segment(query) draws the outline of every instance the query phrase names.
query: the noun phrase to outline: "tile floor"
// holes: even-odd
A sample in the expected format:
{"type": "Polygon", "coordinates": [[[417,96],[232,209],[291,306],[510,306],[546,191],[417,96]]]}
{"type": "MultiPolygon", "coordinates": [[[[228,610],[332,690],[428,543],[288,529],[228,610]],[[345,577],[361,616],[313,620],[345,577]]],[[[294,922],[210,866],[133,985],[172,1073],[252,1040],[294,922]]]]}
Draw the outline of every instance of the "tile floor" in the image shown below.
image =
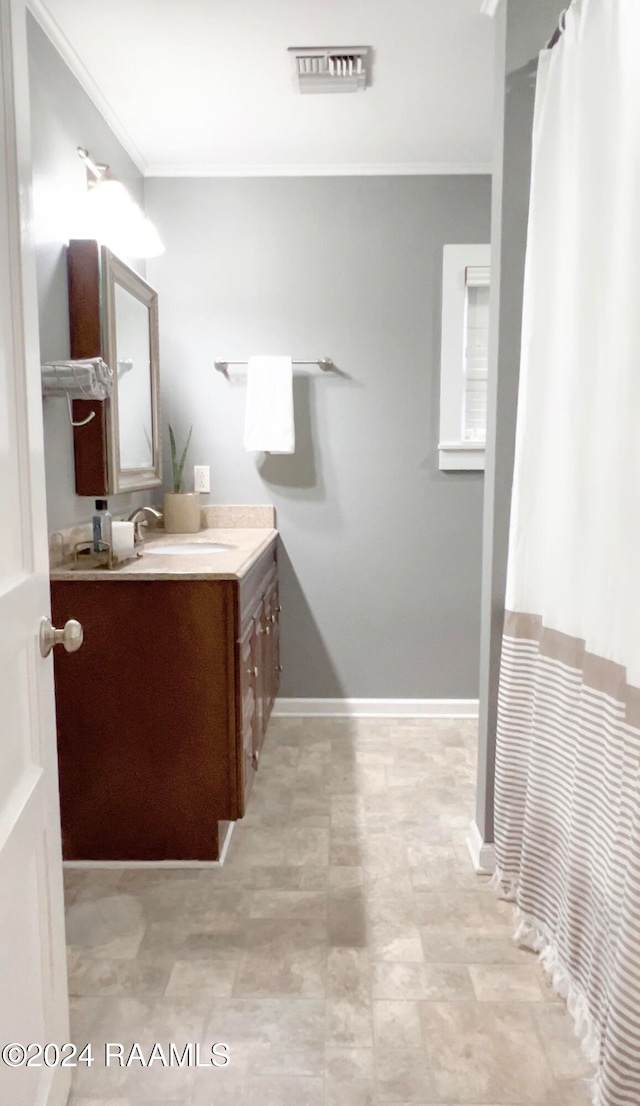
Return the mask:
{"type": "Polygon", "coordinates": [[[513,945],[511,910],[472,871],[463,839],[473,810],[475,726],[465,721],[276,719],[271,723],[248,816],[236,827],[227,864],[219,870],[66,872],[72,1040],[92,1040],[98,1059],[91,1069],[77,1070],[71,1106],[411,1106],[452,1103],[485,1106],[587,1106],[587,1069],[563,1005],[553,997],[533,956],[513,945]],[[230,1063],[225,1068],[105,1067],[101,1060],[106,1041],[130,1046],[137,1041],[147,1057],[153,1043],[184,1045],[191,1042],[228,1044],[230,1063]]]}

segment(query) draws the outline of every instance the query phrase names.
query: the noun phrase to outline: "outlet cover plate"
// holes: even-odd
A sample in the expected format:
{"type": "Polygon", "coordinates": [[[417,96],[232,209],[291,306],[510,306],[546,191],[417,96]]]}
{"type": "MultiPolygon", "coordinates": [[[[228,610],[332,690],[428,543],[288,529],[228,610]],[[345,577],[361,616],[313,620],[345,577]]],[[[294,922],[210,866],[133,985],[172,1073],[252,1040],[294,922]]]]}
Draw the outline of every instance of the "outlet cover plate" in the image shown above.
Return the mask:
{"type": "Polygon", "coordinates": [[[194,465],[194,491],[197,492],[210,493],[210,467],[202,465],[194,465]]]}

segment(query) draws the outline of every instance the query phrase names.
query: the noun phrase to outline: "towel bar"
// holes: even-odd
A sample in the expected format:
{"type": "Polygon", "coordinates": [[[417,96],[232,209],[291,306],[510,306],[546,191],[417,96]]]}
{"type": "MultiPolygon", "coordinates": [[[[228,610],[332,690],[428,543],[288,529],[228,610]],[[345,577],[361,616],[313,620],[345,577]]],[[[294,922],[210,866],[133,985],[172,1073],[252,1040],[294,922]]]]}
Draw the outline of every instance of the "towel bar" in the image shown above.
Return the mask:
{"type": "MultiPolygon", "coordinates": [[[[295,365],[317,365],[322,371],[332,371],[335,367],[332,358],[325,357],[312,360],[295,360],[291,362],[295,365]]],[[[220,360],[216,359],[213,366],[219,371],[226,374],[229,365],[248,365],[247,360],[220,360]]]]}

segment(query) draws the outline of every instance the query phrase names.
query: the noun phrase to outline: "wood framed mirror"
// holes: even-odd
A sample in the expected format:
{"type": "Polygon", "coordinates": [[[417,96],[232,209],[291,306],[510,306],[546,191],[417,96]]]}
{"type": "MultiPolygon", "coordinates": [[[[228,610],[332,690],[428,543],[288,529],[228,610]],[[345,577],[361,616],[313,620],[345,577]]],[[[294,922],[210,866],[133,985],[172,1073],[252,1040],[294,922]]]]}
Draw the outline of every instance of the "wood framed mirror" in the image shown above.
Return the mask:
{"type": "Polygon", "coordinates": [[[113,369],[114,383],[112,396],[106,400],[85,399],[73,401],[73,422],[85,424],[74,426],[74,444],[76,489],[77,495],[101,497],[159,486],[162,482],[159,410],[158,299],[155,289],[107,248],[92,240],[71,240],[68,249],[68,270],[71,358],[78,359],[100,357],[113,369]]]}

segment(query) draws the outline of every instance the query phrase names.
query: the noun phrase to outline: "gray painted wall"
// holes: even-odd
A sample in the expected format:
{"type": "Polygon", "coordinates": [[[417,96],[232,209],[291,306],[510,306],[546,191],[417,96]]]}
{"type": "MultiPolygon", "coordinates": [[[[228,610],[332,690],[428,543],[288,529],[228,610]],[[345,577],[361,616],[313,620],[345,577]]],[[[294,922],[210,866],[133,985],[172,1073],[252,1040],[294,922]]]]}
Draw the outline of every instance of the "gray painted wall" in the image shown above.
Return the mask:
{"type": "Polygon", "coordinates": [[[495,743],[500,657],[503,624],[520,353],[523,284],[531,165],[531,140],[538,54],[552,35],[566,2],[558,0],[502,0],[496,19],[496,74],[492,236],[492,335],[491,339],[483,533],[482,605],[478,779],[476,821],[484,843],[494,841],[494,791],[495,743]]]}
{"type": "MultiPolygon", "coordinates": [[[[77,154],[77,146],[87,147],[96,160],[109,164],[113,175],[123,182],[140,203],[143,199],[143,178],[97,110],[35,20],[28,12],[28,37],[37,276],[41,356],[43,361],[69,358],[69,325],[65,246],[76,233],[78,212],[86,193],[86,171],[77,154]]],[[[65,399],[48,397],[43,402],[49,531],[92,517],[93,500],[75,496],[72,434],[65,399]]],[[[112,510],[123,511],[150,497],[129,495],[112,498],[112,510]]]]}
{"type": "Polygon", "coordinates": [[[159,291],[164,414],[183,436],[194,422],[190,463],[211,465],[211,503],[275,502],[283,544],[282,559],[284,697],[477,697],[483,477],[478,473],[439,473],[437,464],[442,245],[490,240],[490,179],[475,177],[384,178],[146,180],[146,207],[167,246],[166,254],[147,263],[148,279],[159,291]],[[341,374],[296,375],[294,387],[298,446],[294,456],[259,459],[242,451],[245,382],[241,372],[228,381],[213,369],[214,357],[240,358],[269,351],[301,358],[333,356],[341,374]]]}

